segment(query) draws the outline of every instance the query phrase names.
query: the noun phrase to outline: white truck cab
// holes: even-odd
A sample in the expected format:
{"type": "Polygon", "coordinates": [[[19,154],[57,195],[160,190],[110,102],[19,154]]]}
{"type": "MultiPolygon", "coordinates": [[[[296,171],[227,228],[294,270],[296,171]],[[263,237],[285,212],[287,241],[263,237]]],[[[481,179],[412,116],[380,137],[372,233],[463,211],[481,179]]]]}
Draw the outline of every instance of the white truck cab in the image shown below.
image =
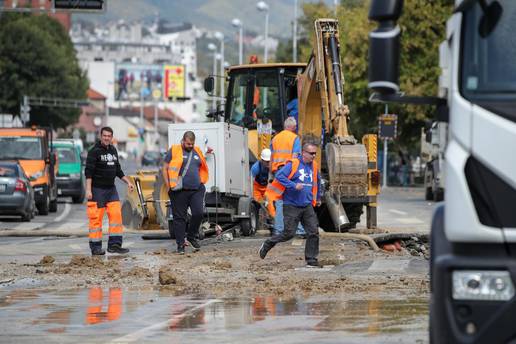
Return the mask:
{"type": "Polygon", "coordinates": [[[403,0],[372,0],[369,18],[380,23],[379,28],[370,34],[369,85],[379,100],[389,102],[432,104],[448,114],[448,142],[445,154],[445,201],[435,211],[432,223],[430,273],[431,277],[430,340],[434,343],[516,343],[516,300],[515,295],[516,273],[516,0],[470,0],[456,1],[455,10],[447,23],[446,39],[440,46],[441,66],[443,74],[440,80],[440,97],[413,97],[400,95],[398,85],[400,32],[396,22],[401,14],[403,0]]]}

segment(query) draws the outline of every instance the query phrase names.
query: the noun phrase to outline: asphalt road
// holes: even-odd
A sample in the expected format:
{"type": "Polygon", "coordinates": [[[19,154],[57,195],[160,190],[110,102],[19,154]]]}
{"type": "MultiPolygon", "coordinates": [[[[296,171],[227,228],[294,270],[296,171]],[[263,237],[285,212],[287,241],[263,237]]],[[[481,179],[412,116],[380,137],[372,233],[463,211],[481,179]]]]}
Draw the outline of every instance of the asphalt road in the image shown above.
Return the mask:
{"type": "MultiPolygon", "coordinates": [[[[0,342],[32,343],[61,342],[101,343],[160,342],[260,343],[264,342],[291,343],[427,343],[428,304],[426,298],[383,298],[379,292],[364,298],[353,299],[353,295],[307,297],[269,297],[261,295],[241,298],[237,289],[233,298],[201,298],[191,295],[174,295],[164,290],[141,290],[130,288],[106,288],[91,286],[76,289],[48,290],[36,280],[28,278],[14,281],[0,280],[0,342]]],[[[379,227],[396,231],[428,233],[434,204],[424,201],[422,189],[387,188],[381,195],[378,209],[379,227]]],[[[86,237],[14,237],[2,236],[0,240],[0,267],[14,262],[32,264],[38,262],[43,255],[53,255],[58,263],[68,261],[72,255],[90,254],[86,237]]],[[[36,217],[32,222],[24,223],[12,218],[0,218],[0,235],[60,231],[84,235],[88,231],[84,205],[73,204],[64,198],[59,204],[57,213],[36,217]]],[[[426,279],[427,271],[426,260],[395,257],[389,261],[375,260],[363,264],[335,266],[336,271],[350,275],[386,273],[395,276],[402,276],[408,272],[426,279]]],[[[144,241],[139,234],[126,233],[123,244],[131,250],[131,256],[141,256],[147,251],[163,248],[174,249],[175,245],[170,240],[144,241]]],[[[134,172],[137,166],[134,162],[125,162],[126,175],[134,172]]],[[[118,188],[122,200],[126,192],[123,185],[118,188]]],[[[256,239],[244,239],[256,246],[256,239]]]]}

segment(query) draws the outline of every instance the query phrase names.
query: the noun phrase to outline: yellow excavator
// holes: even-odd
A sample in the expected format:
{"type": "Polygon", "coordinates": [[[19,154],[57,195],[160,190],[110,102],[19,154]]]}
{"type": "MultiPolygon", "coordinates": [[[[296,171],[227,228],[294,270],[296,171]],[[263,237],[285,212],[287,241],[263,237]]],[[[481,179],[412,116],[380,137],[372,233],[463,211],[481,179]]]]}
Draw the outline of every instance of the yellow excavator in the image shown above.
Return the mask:
{"type": "MultiPolygon", "coordinates": [[[[287,106],[291,100],[298,98],[298,134],[302,140],[313,140],[320,144],[321,154],[317,155],[323,181],[324,194],[323,203],[318,212],[321,227],[327,231],[347,231],[359,222],[365,205],[367,212],[367,227],[376,228],[376,205],[379,192],[379,173],[377,169],[377,139],[375,134],[365,135],[359,143],[350,132],[348,126],[350,114],[344,99],[342,68],[340,60],[340,51],[338,21],[333,19],[319,19],[314,22],[315,31],[314,48],[308,63],[292,63],[248,64],[229,67],[227,71],[227,86],[224,110],[210,112],[215,121],[223,121],[248,129],[249,165],[255,162],[262,148],[269,147],[272,136],[283,129],[283,122],[288,117],[287,106]]],[[[131,176],[137,183],[136,191],[127,197],[123,211],[124,223],[135,228],[155,228],[157,224],[167,229],[168,217],[168,197],[159,173],[140,172],[135,176],[131,176]]],[[[209,95],[213,92],[215,82],[214,75],[205,79],[204,88],[209,95]]],[[[255,218],[244,227],[257,226],[258,217],[255,213],[250,216],[255,218]]],[[[252,228],[245,231],[252,234],[257,228],[252,228]]]]}
{"type": "MultiPolygon", "coordinates": [[[[298,98],[298,134],[302,140],[314,140],[321,145],[321,154],[317,155],[324,183],[325,193],[319,215],[320,224],[323,229],[330,231],[343,231],[354,227],[359,221],[365,205],[367,212],[367,227],[375,228],[377,223],[376,216],[377,196],[380,192],[379,175],[377,168],[377,136],[373,134],[365,135],[359,143],[350,132],[348,126],[350,115],[344,100],[342,68],[340,61],[340,51],[338,21],[334,19],[319,19],[314,22],[315,35],[313,52],[307,64],[301,63],[248,64],[229,67],[227,80],[229,80],[224,110],[213,114],[223,115],[225,121],[249,128],[250,163],[256,160],[261,149],[269,147],[271,137],[282,129],[283,122],[288,115],[288,103],[293,99],[298,98]]],[[[205,90],[210,94],[213,90],[214,80],[212,76],[205,81],[205,90]]]]}

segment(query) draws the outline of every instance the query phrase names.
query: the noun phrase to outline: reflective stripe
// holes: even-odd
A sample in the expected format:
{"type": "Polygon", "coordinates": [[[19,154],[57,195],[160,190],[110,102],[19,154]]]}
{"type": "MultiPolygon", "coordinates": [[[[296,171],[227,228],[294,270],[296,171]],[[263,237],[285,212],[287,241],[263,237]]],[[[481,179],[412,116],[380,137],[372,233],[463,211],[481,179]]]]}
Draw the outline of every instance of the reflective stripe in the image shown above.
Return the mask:
{"type": "Polygon", "coordinates": [[[276,158],[278,159],[273,159],[273,162],[283,162],[288,160],[284,158],[276,158]]]}
{"type": "Polygon", "coordinates": [[[102,232],[102,228],[90,228],[89,231],[91,233],[93,233],[102,232]]]}
{"type": "Polygon", "coordinates": [[[175,182],[174,183],[178,181],[178,178],[169,178],[170,183],[171,182],[175,182]]]}
{"type": "Polygon", "coordinates": [[[279,194],[282,194],[282,191],[278,189],[278,188],[271,184],[269,184],[268,187],[268,189],[273,190],[271,191],[275,192],[279,194]]]}
{"type": "Polygon", "coordinates": [[[119,223],[111,223],[110,222],[109,227],[120,227],[123,225],[119,223]]]}
{"type": "Polygon", "coordinates": [[[287,153],[292,153],[292,150],[283,150],[279,149],[277,150],[272,150],[272,153],[284,153],[289,154],[287,153]]]}
{"type": "Polygon", "coordinates": [[[121,237],[122,235],[122,233],[109,233],[109,237],[121,237]]]}
{"type": "Polygon", "coordinates": [[[178,168],[174,167],[169,167],[169,171],[170,170],[178,172],[180,170],[178,168]]]}

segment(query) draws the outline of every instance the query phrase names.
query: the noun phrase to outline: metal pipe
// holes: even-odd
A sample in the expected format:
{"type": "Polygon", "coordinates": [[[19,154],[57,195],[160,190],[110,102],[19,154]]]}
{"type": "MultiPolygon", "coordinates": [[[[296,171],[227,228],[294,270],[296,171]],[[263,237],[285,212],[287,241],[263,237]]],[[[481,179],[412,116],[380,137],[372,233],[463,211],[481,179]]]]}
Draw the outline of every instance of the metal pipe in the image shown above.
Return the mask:
{"type": "Polygon", "coordinates": [[[336,92],[338,96],[339,105],[344,105],[343,98],[343,92],[341,76],[341,69],[339,57],[339,51],[338,42],[336,36],[332,33],[329,38],[330,57],[332,64],[333,76],[335,87],[336,92]]]}

